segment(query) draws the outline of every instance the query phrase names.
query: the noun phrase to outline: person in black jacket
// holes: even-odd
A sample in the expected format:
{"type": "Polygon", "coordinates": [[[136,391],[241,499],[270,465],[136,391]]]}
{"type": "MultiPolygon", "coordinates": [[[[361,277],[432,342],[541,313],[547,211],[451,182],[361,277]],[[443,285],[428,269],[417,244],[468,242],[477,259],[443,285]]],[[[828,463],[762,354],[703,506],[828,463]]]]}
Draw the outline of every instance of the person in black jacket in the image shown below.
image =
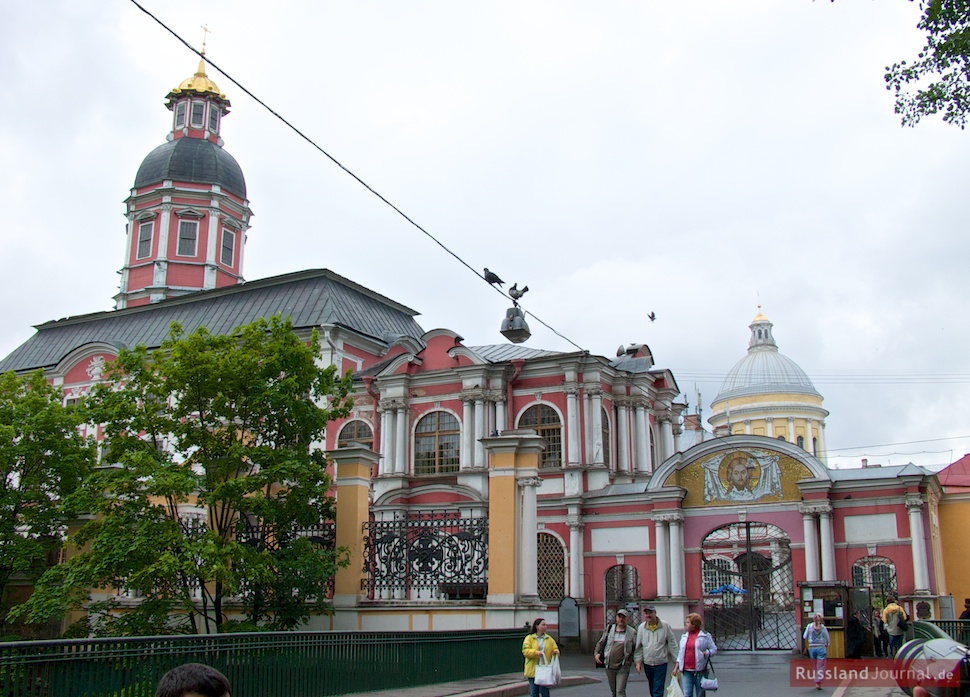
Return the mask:
{"type": "Polygon", "coordinates": [[[847,621],[845,637],[846,654],[846,658],[853,659],[860,659],[865,640],[865,635],[863,626],[857,610],[847,621]]]}

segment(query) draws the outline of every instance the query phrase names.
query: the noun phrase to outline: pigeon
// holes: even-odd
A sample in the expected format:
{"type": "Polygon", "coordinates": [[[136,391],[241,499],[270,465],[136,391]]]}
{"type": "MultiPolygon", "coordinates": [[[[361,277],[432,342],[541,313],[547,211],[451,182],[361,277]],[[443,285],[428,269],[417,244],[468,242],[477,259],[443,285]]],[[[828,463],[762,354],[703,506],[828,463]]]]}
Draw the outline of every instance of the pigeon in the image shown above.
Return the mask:
{"type": "Polygon", "coordinates": [[[529,290],[528,286],[524,286],[520,291],[517,287],[517,282],[508,291],[510,296],[514,299],[519,299],[529,290]]]}
{"type": "Polygon", "coordinates": [[[652,310],[647,316],[650,321],[653,322],[656,320],[656,316],[654,312],[652,310]]]}
{"type": "Polygon", "coordinates": [[[486,267],[484,270],[484,278],[489,284],[501,286],[504,282],[498,275],[491,271],[486,267]]]}

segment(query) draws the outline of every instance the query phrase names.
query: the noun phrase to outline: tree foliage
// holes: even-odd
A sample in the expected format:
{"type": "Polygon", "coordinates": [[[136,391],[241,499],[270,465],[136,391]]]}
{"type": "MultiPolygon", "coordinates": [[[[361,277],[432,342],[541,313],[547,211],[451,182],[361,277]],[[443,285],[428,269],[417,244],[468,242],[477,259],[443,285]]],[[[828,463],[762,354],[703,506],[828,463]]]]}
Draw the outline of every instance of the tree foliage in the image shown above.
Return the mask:
{"type": "Polygon", "coordinates": [[[926,44],[913,62],[902,61],[888,68],[885,77],[888,89],[895,91],[895,112],[901,115],[903,125],[915,126],[923,116],[941,113],[945,122],[964,128],[970,105],[970,0],[923,0],[921,5],[922,13],[918,28],[926,33],[926,44]]]}
{"type": "MultiPolygon", "coordinates": [[[[59,508],[64,497],[75,491],[93,463],[93,449],[79,433],[81,418],[77,409],[63,406],[61,391],[49,384],[41,371],[22,376],[10,372],[0,375],[0,597],[4,597],[12,580],[18,577],[26,581],[34,581],[46,567],[49,555],[63,540],[63,522],[59,508]]],[[[0,611],[0,627],[6,623],[5,605],[0,611]]]]}
{"type": "Polygon", "coordinates": [[[349,376],[339,380],[335,367],[318,367],[319,343],[315,332],[308,346],[294,332],[290,322],[275,318],[241,328],[232,335],[214,336],[202,328],[187,336],[177,324],[161,347],[150,355],[145,347],[121,351],[86,404],[93,421],[104,425],[104,463],[70,501],[74,507],[94,515],[71,540],[80,552],[46,574],[23,609],[34,622],[86,605],[89,619],[79,631],[111,635],[225,632],[227,612],[241,613],[250,627],[285,629],[303,624],[312,613],[324,611],[327,582],[346,554],[311,543],[299,532],[333,518],[326,456],[320,445],[328,422],[349,412],[349,376]],[[260,529],[262,537],[239,535],[245,523],[260,529]]]}

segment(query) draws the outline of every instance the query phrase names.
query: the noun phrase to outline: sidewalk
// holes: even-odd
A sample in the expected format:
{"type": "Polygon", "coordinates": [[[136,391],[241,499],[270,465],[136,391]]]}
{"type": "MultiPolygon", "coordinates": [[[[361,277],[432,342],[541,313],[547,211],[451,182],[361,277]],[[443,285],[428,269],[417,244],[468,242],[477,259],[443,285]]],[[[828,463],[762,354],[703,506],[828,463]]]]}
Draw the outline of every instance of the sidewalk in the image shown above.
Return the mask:
{"type": "MultiPolygon", "coordinates": [[[[846,685],[828,686],[820,693],[811,688],[790,687],[788,662],[795,657],[780,653],[731,652],[718,654],[717,670],[722,677],[722,689],[717,694],[727,697],[738,693],[749,696],[785,694],[830,697],[908,697],[899,687],[853,687],[846,685]],[[744,685],[743,677],[757,676],[757,685],[744,685]]],[[[342,697],[512,697],[529,694],[529,687],[521,672],[504,674],[393,690],[358,693],[342,697]]],[[[591,656],[580,654],[564,654],[561,660],[564,674],[561,685],[553,689],[554,693],[565,688],[588,685],[597,686],[574,694],[609,695],[604,671],[593,668],[591,656]]],[[[640,695],[643,690],[639,687],[628,690],[628,694],[640,695]]]]}

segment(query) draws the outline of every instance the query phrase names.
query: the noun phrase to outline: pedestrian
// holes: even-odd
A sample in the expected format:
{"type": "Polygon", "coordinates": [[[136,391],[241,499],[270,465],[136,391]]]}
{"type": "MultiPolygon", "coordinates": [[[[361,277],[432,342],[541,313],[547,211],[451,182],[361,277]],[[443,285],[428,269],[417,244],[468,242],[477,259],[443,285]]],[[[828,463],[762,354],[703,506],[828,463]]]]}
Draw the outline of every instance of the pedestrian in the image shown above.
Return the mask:
{"type": "Polygon", "coordinates": [[[636,644],[637,631],[628,624],[628,612],[622,608],[616,611],[616,620],[615,624],[610,625],[600,638],[594,649],[594,660],[604,663],[608,682],[613,697],[626,697],[626,690],[630,669],[634,661],[633,657],[636,644]]]}
{"type": "Polygon", "coordinates": [[[827,658],[827,649],[830,643],[829,633],[823,622],[823,615],[815,614],[813,621],[804,631],[803,638],[807,644],[807,653],[812,663],[812,668],[816,690],[821,690],[827,658]]]}
{"type": "Polygon", "coordinates": [[[156,686],[155,697],[230,697],[231,693],[229,681],[222,673],[208,665],[197,663],[186,663],[170,670],[162,676],[156,686]]]}
{"type": "Polygon", "coordinates": [[[889,648],[889,635],[879,610],[873,610],[872,619],[872,628],[875,653],[877,658],[883,658],[888,656],[889,648]]]}
{"type": "Polygon", "coordinates": [[[861,620],[859,616],[860,612],[856,611],[847,621],[845,633],[845,646],[846,658],[851,659],[860,659],[865,641],[864,629],[861,620]]]}
{"type": "Polygon", "coordinates": [[[889,636],[889,648],[890,656],[894,658],[899,649],[902,645],[906,627],[905,623],[907,619],[905,611],[896,602],[895,598],[888,598],[888,603],[883,611],[883,617],[889,636]]]}
{"type": "Polygon", "coordinates": [[[685,625],[685,631],[680,639],[677,658],[673,671],[673,676],[683,675],[682,688],[685,697],[705,697],[706,692],[701,685],[701,680],[707,677],[709,660],[717,652],[717,648],[710,634],[702,630],[702,617],[696,613],[692,613],[686,616],[685,625]]]}
{"type": "Polygon", "coordinates": [[[678,653],[677,639],[671,626],[657,616],[656,607],[652,605],[646,605],[643,610],[644,620],[637,629],[636,647],[633,660],[638,674],[643,666],[648,684],[648,691],[651,697],[663,697],[669,661],[676,661],[678,653]]]}
{"type": "Polygon", "coordinates": [[[970,598],[965,598],[964,609],[959,618],[961,620],[970,620],[970,598]]]}
{"type": "Polygon", "coordinates": [[[541,654],[545,662],[551,662],[552,658],[560,653],[557,645],[554,639],[546,633],[546,623],[544,618],[538,618],[531,624],[531,633],[525,637],[522,646],[522,653],[525,658],[524,669],[524,674],[530,684],[530,697],[549,697],[550,692],[548,686],[535,685],[535,671],[541,654]]]}

